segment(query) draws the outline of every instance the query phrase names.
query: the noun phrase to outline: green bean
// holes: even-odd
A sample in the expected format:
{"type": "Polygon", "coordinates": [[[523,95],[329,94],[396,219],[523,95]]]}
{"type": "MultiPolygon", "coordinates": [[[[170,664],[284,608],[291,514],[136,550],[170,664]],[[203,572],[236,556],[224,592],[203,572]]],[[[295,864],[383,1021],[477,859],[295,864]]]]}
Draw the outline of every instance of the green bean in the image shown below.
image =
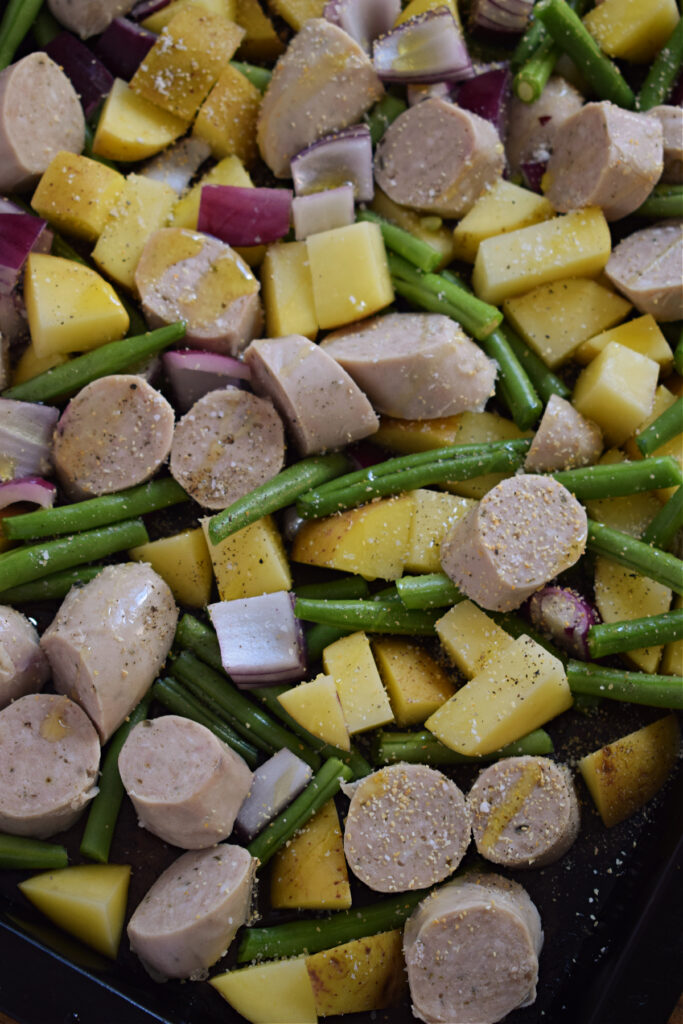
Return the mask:
{"type": "Polygon", "coordinates": [[[90,807],[85,828],[80,845],[80,851],[82,855],[100,863],[107,863],[115,828],[124,794],[124,788],[118,769],[118,758],[124,744],[133,727],[147,718],[152,695],[150,690],[119,727],[108,743],[102,763],[98,785],[98,792],[90,807]]]}
{"type": "Polygon", "coordinates": [[[43,509],[5,519],[2,525],[5,535],[12,540],[31,540],[48,536],[81,531],[118,522],[190,500],[189,496],[173,478],[169,477],[150,481],[118,492],[86,500],[69,505],[43,509]]]}
{"type": "Polygon", "coordinates": [[[592,658],[600,658],[630,650],[657,645],[663,645],[683,638],[683,607],[660,614],[627,620],[598,624],[589,628],[587,639],[589,652],[592,658]]]}
{"type": "Polygon", "coordinates": [[[332,643],[354,631],[352,627],[334,626],[323,623],[315,623],[307,630],[305,639],[308,659],[311,663],[318,661],[322,655],[323,650],[332,643]]]}
{"type": "Polygon", "coordinates": [[[683,710],[683,676],[646,674],[638,671],[629,672],[607,668],[588,662],[569,660],[566,667],[568,683],[573,693],[582,694],[649,706],[683,710]]]}
{"type": "Polygon", "coordinates": [[[351,780],[352,770],[336,758],[328,758],[318,771],[304,791],[282,812],[247,846],[250,854],[260,862],[260,866],[264,866],[279,849],[326,803],[338,792],[342,780],[351,780]]]}
{"type": "Polygon", "coordinates": [[[443,258],[442,254],[427,243],[369,210],[358,212],[356,220],[374,223],[380,226],[384,242],[387,248],[423,271],[431,272],[437,269],[443,258]]]}
{"type": "Polygon", "coordinates": [[[473,763],[487,763],[507,757],[528,755],[539,756],[550,754],[554,751],[552,740],[545,730],[537,729],[516,741],[483,757],[474,757],[460,754],[444,745],[428,730],[413,732],[395,732],[384,730],[378,730],[373,737],[372,752],[373,765],[381,766],[399,762],[418,763],[439,766],[473,763]]]}
{"type": "Polygon", "coordinates": [[[261,92],[265,93],[273,73],[268,69],[245,62],[232,60],[234,61],[230,61],[231,66],[243,75],[261,92]]]}
{"type": "Polygon", "coordinates": [[[637,106],[639,110],[646,111],[665,102],[671,91],[683,64],[683,19],[679,18],[677,24],[667,42],[660,50],[650,67],[637,98],[637,106]]]}
{"type": "Polygon", "coordinates": [[[180,647],[190,651],[216,671],[224,674],[220,651],[220,647],[216,633],[212,628],[189,613],[185,613],[179,621],[176,632],[175,643],[180,647]]]}
{"type": "Polygon", "coordinates": [[[297,597],[317,599],[359,599],[369,597],[369,587],[366,580],[362,577],[357,575],[351,575],[321,582],[296,586],[295,591],[297,597]]]}
{"type": "Polygon", "coordinates": [[[32,30],[32,34],[35,41],[39,47],[43,48],[64,30],[62,27],[47,9],[41,8],[33,23],[32,30]]]}
{"type": "Polygon", "coordinates": [[[54,540],[44,541],[35,545],[17,548],[0,555],[0,587],[5,590],[84,563],[98,560],[120,551],[148,542],[149,538],[143,522],[138,518],[54,540]]]}
{"type": "Polygon", "coordinates": [[[552,473],[553,478],[562,484],[581,501],[618,497],[665,487],[677,486],[683,483],[683,474],[676,460],[668,456],[661,456],[630,462],[594,465],[552,473]]]}
{"type": "Polygon", "coordinates": [[[680,397],[662,413],[646,428],[635,437],[636,444],[643,456],[649,456],[660,447],[678,435],[683,433],[683,397],[680,397]]]}
{"type": "Polygon", "coordinates": [[[68,866],[68,854],[64,846],[35,839],[0,833],[0,868],[20,870],[42,870],[59,869],[68,866]]]}
{"type": "Polygon", "coordinates": [[[440,617],[440,611],[413,611],[402,608],[396,603],[389,601],[324,601],[298,599],[295,604],[295,613],[298,617],[307,621],[318,622],[336,626],[350,627],[354,630],[366,630],[374,632],[416,635],[433,635],[435,620],[440,617]]]}
{"type": "Polygon", "coordinates": [[[539,44],[535,50],[514,75],[512,88],[516,96],[525,103],[531,103],[539,99],[553,71],[560,53],[552,38],[545,37],[539,44]]]}
{"type": "Polygon", "coordinates": [[[510,65],[513,70],[517,70],[530,59],[543,41],[548,38],[548,33],[543,24],[535,18],[535,11],[532,10],[529,22],[526,30],[517,45],[510,58],[510,65]]]}
{"type": "Polygon", "coordinates": [[[405,576],[397,580],[396,585],[398,592],[405,607],[409,609],[420,609],[441,608],[454,605],[464,599],[464,595],[460,592],[454,583],[443,573],[431,573],[415,576],[405,576]]]}
{"type": "Polygon", "coordinates": [[[643,542],[665,550],[670,548],[678,531],[683,528],[683,487],[679,486],[667,502],[663,504],[644,532],[641,538],[643,542]]]}
{"type": "Polygon", "coordinates": [[[2,397],[34,402],[48,402],[68,397],[89,383],[101,377],[126,371],[173,344],[185,335],[185,322],[178,322],[141,335],[109,343],[44,372],[31,379],[2,391],[2,397]]]}
{"type": "Polygon", "coordinates": [[[634,212],[634,216],[640,216],[654,219],[677,218],[683,217],[683,185],[665,184],[656,186],[645,201],[634,212]]]}
{"type": "Polygon", "coordinates": [[[389,126],[407,107],[405,101],[387,92],[383,97],[365,116],[365,121],[368,125],[373,147],[377,144],[389,126]]]}
{"type": "Polygon", "coordinates": [[[103,569],[104,565],[85,565],[53,574],[0,592],[0,604],[19,604],[37,601],[44,601],[61,599],[67,595],[71,587],[86,584],[96,577],[103,569]]]}
{"type": "Polygon", "coordinates": [[[551,396],[555,394],[562,398],[567,399],[571,398],[571,391],[560,378],[550,371],[542,359],[525,344],[525,343],[504,320],[500,327],[500,331],[504,334],[510,348],[525,371],[533,387],[543,403],[547,403],[551,396]]]}
{"type": "Polygon", "coordinates": [[[0,25],[0,70],[7,68],[12,62],[16,52],[29,32],[44,0],[9,0],[0,25]]]}
{"type": "Polygon", "coordinates": [[[209,537],[212,543],[216,544],[264,516],[293,504],[300,495],[311,488],[337,477],[350,467],[350,461],[344,454],[335,453],[305,459],[287,468],[211,518],[209,522],[209,537]]]}
{"type": "Polygon", "coordinates": [[[683,375],[683,330],[681,330],[680,337],[674,349],[674,364],[675,368],[679,374],[683,375]]]}
{"type": "Polygon", "coordinates": [[[683,561],[668,553],[652,547],[622,532],[588,519],[587,550],[595,554],[603,555],[672,589],[677,593],[683,594],[683,561]]]}

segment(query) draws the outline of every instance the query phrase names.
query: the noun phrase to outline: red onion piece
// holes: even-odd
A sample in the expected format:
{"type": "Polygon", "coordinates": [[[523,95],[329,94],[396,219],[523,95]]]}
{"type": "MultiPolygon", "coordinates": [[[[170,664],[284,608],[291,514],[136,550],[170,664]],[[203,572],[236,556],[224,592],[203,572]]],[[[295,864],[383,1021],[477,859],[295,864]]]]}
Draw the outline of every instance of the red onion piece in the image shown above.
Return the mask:
{"type": "Polygon", "coordinates": [[[471,11],[471,20],[474,25],[491,31],[509,33],[522,33],[526,28],[533,5],[533,0],[473,0],[471,11]]]}
{"type": "Polygon", "coordinates": [[[677,79],[666,102],[671,105],[683,105],[683,72],[679,74],[677,79]]]}
{"type": "Polygon", "coordinates": [[[249,841],[256,835],[302,791],[311,779],[313,773],[310,767],[287,748],[283,748],[257,768],[253,775],[249,793],[239,810],[235,823],[238,834],[243,841],[249,841]]]}
{"type": "Polygon", "coordinates": [[[130,12],[130,16],[133,21],[142,21],[169,5],[170,0],[139,0],[134,5],[130,12]]]}
{"type": "Polygon", "coordinates": [[[531,190],[541,194],[541,182],[547,168],[547,161],[531,161],[521,163],[520,166],[525,185],[531,190]]]}
{"type": "Polygon", "coordinates": [[[196,350],[173,350],[163,354],[163,366],[170,383],[179,411],[185,413],[205,394],[229,385],[245,389],[249,386],[251,377],[248,365],[234,358],[212,352],[196,350]]]}
{"type": "Polygon", "coordinates": [[[460,29],[449,10],[444,7],[428,11],[404,22],[375,41],[373,45],[373,63],[378,76],[386,81],[409,82],[438,82],[444,80],[463,80],[471,76],[471,61],[460,29]]]}
{"type": "Polygon", "coordinates": [[[300,680],[306,672],[305,644],[301,624],[294,614],[294,596],[284,591],[254,597],[220,602],[208,606],[208,610],[218,637],[223,666],[237,686],[246,689],[261,686],[300,680]]]}
{"type": "Polygon", "coordinates": [[[331,0],[324,6],[323,17],[344,30],[369,53],[373,42],[379,36],[389,31],[399,17],[401,8],[400,0],[331,0]]]}
{"type": "Polygon", "coordinates": [[[198,230],[211,234],[230,245],[247,246],[266,244],[279,240],[289,232],[292,194],[290,189],[272,188],[247,188],[224,185],[206,185],[202,187],[198,223],[198,230]]]}
{"type": "Polygon", "coordinates": [[[0,212],[0,293],[9,294],[15,287],[24,264],[31,251],[44,251],[46,239],[42,237],[45,232],[48,236],[47,242],[51,245],[52,233],[47,230],[47,221],[20,211],[16,213],[8,212],[0,212]]]}
{"type": "Polygon", "coordinates": [[[296,240],[304,240],[310,235],[354,223],[354,193],[352,184],[348,184],[335,188],[295,197],[292,202],[292,213],[296,240]]]}
{"type": "Polygon", "coordinates": [[[87,45],[70,33],[64,30],[45,46],[45,51],[59,65],[70,80],[79,97],[86,118],[90,117],[110,91],[114,80],[109,70],[87,45]]]}
{"type": "Polygon", "coordinates": [[[374,196],[374,181],[372,159],[372,143],[368,125],[358,124],[321,138],[297,154],[290,162],[295,194],[306,195],[326,189],[338,187],[348,183],[353,184],[355,199],[360,202],[370,202],[374,196]]]}
{"type": "Polygon", "coordinates": [[[187,187],[200,166],[212,154],[209,145],[202,139],[194,137],[186,137],[168,148],[145,164],[139,173],[148,178],[170,185],[179,196],[187,187]]]}
{"type": "Polygon", "coordinates": [[[28,477],[0,483],[0,510],[18,503],[30,503],[39,505],[44,508],[53,507],[56,495],[56,487],[51,483],[39,477],[28,477]]]}
{"type": "Polygon", "coordinates": [[[17,205],[6,198],[0,196],[0,213],[7,214],[16,214],[25,212],[17,205]]]}
{"type": "Polygon", "coordinates": [[[0,331],[0,390],[3,390],[9,386],[10,380],[10,362],[9,358],[10,346],[9,340],[0,331]]]}
{"type": "Polygon", "coordinates": [[[158,37],[151,32],[125,18],[117,17],[110,24],[95,43],[94,50],[113,75],[127,81],[132,77],[158,37]]]}
{"type": "Polygon", "coordinates": [[[577,658],[586,660],[590,657],[587,640],[589,628],[600,621],[598,613],[588,601],[572,589],[558,586],[546,586],[534,594],[529,601],[529,612],[532,623],[542,632],[547,634],[561,648],[577,658]]]}
{"type": "Polygon", "coordinates": [[[9,399],[0,398],[0,481],[5,481],[36,476],[42,477],[50,474],[51,464],[52,433],[60,414],[58,408],[9,399]]]}
{"type": "Polygon", "coordinates": [[[497,130],[501,139],[505,139],[510,95],[511,79],[509,68],[505,66],[488,70],[459,85],[455,98],[459,106],[490,121],[497,130]]]}
{"type": "Polygon", "coordinates": [[[353,464],[356,469],[363,469],[384,462],[389,457],[386,451],[369,441],[361,441],[350,445],[347,449],[347,453],[353,464]]]}

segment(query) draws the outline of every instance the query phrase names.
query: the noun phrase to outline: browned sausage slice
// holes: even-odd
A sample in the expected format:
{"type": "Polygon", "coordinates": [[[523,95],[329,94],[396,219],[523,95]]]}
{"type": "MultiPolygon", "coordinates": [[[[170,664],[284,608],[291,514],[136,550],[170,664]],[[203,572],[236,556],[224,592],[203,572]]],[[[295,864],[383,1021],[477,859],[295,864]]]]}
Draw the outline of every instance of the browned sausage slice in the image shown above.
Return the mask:
{"type": "Polygon", "coordinates": [[[174,425],[174,412],[166,399],[140,376],[127,374],[103,377],[87,385],[70,402],[57,424],[53,444],[53,459],[60,482],[69,496],[75,500],[116,492],[148,480],[155,474],[170,452],[174,425]]]}
{"type": "Polygon", "coordinates": [[[130,920],[127,931],[132,951],[139,956],[147,970],[158,980],[169,978],[204,978],[208,968],[220,958],[229,946],[238,928],[246,922],[250,908],[256,861],[243,847],[227,844],[222,844],[211,848],[183,854],[159,877],[138,906],[130,920]]]}
{"type": "Polygon", "coordinates": [[[578,112],[564,122],[555,136],[553,152],[548,163],[546,195],[557,211],[566,212],[590,206],[600,206],[608,221],[617,220],[636,210],[646,199],[662,173],[663,163],[662,129],[658,119],[624,110],[608,101],[588,103],[578,112]]]}
{"type": "Polygon", "coordinates": [[[297,153],[319,138],[359,121],[366,110],[383,95],[384,90],[370,60],[363,50],[346,32],[322,18],[311,18],[305,22],[277,63],[261,104],[257,130],[257,139],[261,156],[276,177],[290,177],[290,161],[297,153]]]}
{"type": "Polygon", "coordinates": [[[166,715],[141,722],[129,734],[119,755],[118,764],[122,782],[136,810],[140,824],[168,843],[187,849],[203,849],[227,838],[231,833],[236,816],[250,789],[252,774],[245,762],[206,727],[189,719],[173,715],[166,715]]]}
{"type": "Polygon", "coordinates": [[[186,321],[185,342],[190,346],[235,356],[262,330],[263,317],[259,294],[260,285],[242,258],[228,245],[213,237],[183,228],[162,228],[150,235],[140,256],[135,273],[135,282],[149,326],[155,328],[180,320],[186,321]]]}
{"type": "Polygon", "coordinates": [[[78,95],[64,72],[43,51],[35,51],[0,72],[0,191],[24,190],[33,186],[58,152],[64,150],[81,154],[85,137],[85,120],[78,95]]]}
{"type": "Polygon", "coordinates": [[[339,447],[369,436],[379,428],[379,421],[369,401],[349,374],[322,348],[300,334],[253,341],[243,356],[250,367],[255,390],[268,396],[282,416],[302,455],[308,455],[339,447]]]}
{"type": "Polygon", "coordinates": [[[65,696],[45,694],[31,694],[19,698],[0,712],[0,831],[43,839],[69,828],[78,818],[86,805],[97,793],[97,779],[100,757],[100,746],[94,726],[79,706],[65,696]]]}
{"type": "Polygon", "coordinates": [[[504,167],[504,150],[496,129],[489,121],[439,98],[430,98],[405,111],[390,125],[378,145],[375,157],[375,179],[380,188],[396,203],[445,217],[459,217],[465,214],[488,185],[500,177],[504,167]]]}
{"type": "Polygon", "coordinates": [[[91,582],[80,588],[73,588],[64,600],[53,621],[42,636],[41,644],[51,666],[55,689],[72,697],[86,710],[105,742],[140,700],[155,678],[169,651],[175,632],[177,609],[169,586],[148,564],[126,563],[106,567],[91,582]]]}
{"type": "Polygon", "coordinates": [[[424,888],[447,877],[457,868],[470,842],[471,826],[465,799],[459,788],[441,772],[423,765],[401,763],[380,769],[349,788],[352,794],[344,835],[344,850],[350,869],[367,885],[378,892],[398,892],[424,888]]]}
{"type": "Polygon", "coordinates": [[[284,431],[282,423],[271,402],[234,387],[228,387],[204,395],[179,422],[176,428],[171,453],[170,469],[173,476],[197,502],[205,508],[222,509],[277,474],[284,463],[284,431]]]}
{"type": "Polygon", "coordinates": [[[516,175],[522,173],[524,164],[545,164],[553,150],[554,139],[562,124],[571,116],[580,110],[583,104],[583,97],[570,83],[560,76],[551,76],[537,101],[528,104],[514,95],[510,98],[508,129],[505,142],[506,153],[511,173],[516,175]]]}
{"type": "Polygon", "coordinates": [[[414,1014],[427,1024],[495,1024],[517,1007],[529,1005],[535,999],[539,955],[543,940],[540,917],[535,906],[522,886],[501,876],[472,874],[439,889],[419,904],[406,923],[403,944],[414,1014]]]}
{"type": "Polygon", "coordinates": [[[116,17],[128,13],[135,4],[135,0],[48,0],[48,5],[51,12],[58,21],[67,28],[84,39],[103,32],[116,17]]]}
{"type": "Polygon", "coordinates": [[[406,419],[428,419],[453,415],[466,410],[481,411],[494,391],[496,366],[453,320],[440,314],[416,313],[395,313],[369,320],[329,334],[320,346],[341,365],[367,394],[376,409],[389,416],[406,419]]]}
{"type": "Polygon", "coordinates": [[[510,869],[545,866],[560,858],[576,840],[579,827],[579,807],[571,775],[567,767],[546,758],[526,756],[504,759],[484,769],[477,778],[468,796],[475,842],[479,853],[487,859],[510,869]]]}
{"type": "Polygon", "coordinates": [[[29,693],[40,692],[49,677],[49,666],[40,646],[37,630],[25,616],[11,607],[0,605],[0,708],[4,707],[14,700],[29,693]]]}
{"type": "Polygon", "coordinates": [[[574,564],[584,552],[587,535],[587,519],[585,509],[564,486],[551,478],[532,475],[521,475],[506,479],[491,489],[467,515],[452,526],[441,545],[441,563],[444,571],[466,595],[485,609],[504,611],[519,607],[529,596],[560,572],[574,564]]]}
{"type": "Polygon", "coordinates": [[[683,317],[683,276],[680,271],[683,264],[683,221],[663,223],[643,229],[628,236],[615,247],[604,270],[610,280],[635,306],[642,314],[650,313],[660,321],[674,321],[683,317]]]}
{"type": "Polygon", "coordinates": [[[567,469],[594,464],[602,453],[603,447],[602,431],[595,422],[584,417],[568,402],[554,393],[548,401],[525,461],[525,468],[531,471],[551,471],[567,469]]]}

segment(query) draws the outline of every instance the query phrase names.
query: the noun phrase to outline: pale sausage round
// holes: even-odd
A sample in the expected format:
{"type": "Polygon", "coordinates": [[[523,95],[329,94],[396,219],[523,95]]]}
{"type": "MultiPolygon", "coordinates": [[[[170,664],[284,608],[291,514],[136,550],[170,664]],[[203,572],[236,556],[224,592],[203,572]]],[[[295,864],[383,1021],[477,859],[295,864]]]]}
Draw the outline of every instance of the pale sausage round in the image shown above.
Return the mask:
{"type": "Polygon", "coordinates": [[[61,484],[72,499],[79,500],[119,491],[151,479],[168,456],[173,438],[174,412],[168,401],[139,375],[127,374],[102,377],[85,386],[70,402],[61,417],[55,430],[53,445],[53,457],[56,471],[61,484]]]}
{"type": "Polygon", "coordinates": [[[664,183],[679,184],[683,183],[683,106],[661,105],[650,109],[647,115],[656,117],[661,122],[663,133],[663,169],[660,182],[664,183]]]}
{"type": "Polygon", "coordinates": [[[48,5],[51,12],[60,23],[84,39],[103,32],[112,21],[117,17],[129,12],[137,0],[48,0],[48,5]]]}
{"type": "Polygon", "coordinates": [[[380,892],[399,892],[427,887],[447,877],[457,868],[470,842],[471,827],[465,799],[459,788],[441,772],[423,765],[400,763],[383,768],[364,778],[354,787],[345,827],[344,848],[347,861],[354,874],[369,887],[380,892]]]}
{"type": "Polygon", "coordinates": [[[618,290],[626,296],[642,314],[650,314],[660,321],[674,321],[683,317],[683,276],[680,271],[683,264],[683,220],[659,224],[637,231],[623,239],[613,250],[605,269],[606,275],[618,290]]]}
{"type": "Polygon", "coordinates": [[[550,472],[594,464],[598,459],[603,449],[602,431],[595,422],[584,417],[567,401],[553,393],[547,404],[529,449],[525,462],[525,468],[531,471],[543,471],[550,472]]]}
{"type": "Polygon", "coordinates": [[[188,849],[201,849],[226,839],[231,833],[236,816],[251,787],[252,773],[244,761],[205,726],[180,716],[165,715],[158,718],[141,722],[132,729],[119,754],[118,765],[122,782],[137,812],[139,824],[172,845],[188,849]]]}
{"type": "Polygon", "coordinates": [[[518,475],[504,480],[489,491],[446,535],[441,546],[441,563],[444,571],[466,595],[485,609],[505,611],[519,607],[529,596],[560,572],[574,564],[584,552],[587,535],[587,516],[584,508],[563,485],[551,478],[532,475],[518,475]]]}
{"type": "Polygon", "coordinates": [[[79,817],[86,805],[97,794],[97,779],[100,757],[100,745],[95,729],[87,716],[78,705],[65,696],[45,694],[29,694],[18,699],[0,712],[0,830],[12,834],[44,839],[69,828],[79,817]]]}
{"type": "Polygon", "coordinates": [[[131,917],[127,930],[131,948],[140,958],[148,971],[159,980],[170,978],[204,978],[208,968],[220,958],[227,949],[240,926],[245,923],[249,914],[256,862],[246,849],[234,845],[222,844],[208,849],[183,854],[160,876],[147,893],[131,917]]]}
{"type": "Polygon", "coordinates": [[[513,94],[510,98],[508,129],[505,142],[505,148],[510,170],[513,175],[522,174],[524,164],[546,164],[552,152],[555,136],[563,123],[571,116],[580,110],[583,104],[583,97],[567,80],[555,74],[547,82],[538,100],[531,103],[525,102],[513,94]]]}
{"type": "Polygon", "coordinates": [[[203,508],[222,509],[277,474],[282,467],[285,453],[283,425],[271,402],[232,386],[206,393],[179,422],[176,428],[171,452],[170,469],[174,478],[203,508]]]}
{"type": "Polygon", "coordinates": [[[480,854],[487,859],[510,869],[545,866],[560,858],[576,840],[579,827],[579,807],[571,775],[566,767],[543,757],[522,756],[504,759],[484,769],[477,778],[468,796],[475,843],[480,854]]]}
{"type": "Polygon", "coordinates": [[[8,606],[0,606],[0,709],[25,694],[40,692],[49,677],[49,665],[40,647],[38,633],[30,621],[20,612],[8,606]]]}

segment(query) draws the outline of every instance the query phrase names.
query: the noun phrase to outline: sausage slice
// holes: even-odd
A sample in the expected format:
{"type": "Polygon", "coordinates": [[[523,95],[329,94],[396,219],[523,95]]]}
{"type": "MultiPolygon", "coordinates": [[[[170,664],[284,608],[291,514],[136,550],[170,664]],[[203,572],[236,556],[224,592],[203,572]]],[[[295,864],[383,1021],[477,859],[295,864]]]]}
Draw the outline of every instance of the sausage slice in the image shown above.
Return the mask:
{"type": "Polygon", "coordinates": [[[608,278],[634,305],[643,314],[650,313],[660,321],[673,321],[683,317],[683,276],[680,271],[683,264],[683,220],[660,224],[640,230],[623,239],[613,250],[604,271],[608,278]]]}
{"type": "Polygon", "coordinates": [[[584,417],[568,402],[554,393],[549,399],[525,460],[525,468],[531,471],[555,471],[590,465],[596,462],[603,450],[602,432],[595,422],[584,417]]]}
{"type": "Polygon", "coordinates": [[[205,726],[184,717],[165,715],[155,719],[143,721],[133,728],[122,747],[118,761],[122,782],[137,812],[139,824],[170,844],[188,849],[202,849],[227,838],[231,833],[236,816],[251,787],[252,774],[245,762],[205,726]]]}
{"type": "Polygon", "coordinates": [[[503,147],[495,127],[487,120],[439,98],[430,98],[405,111],[391,124],[378,144],[375,159],[375,179],[380,188],[396,203],[445,217],[460,217],[466,214],[480,194],[502,174],[505,162],[503,147]]]}
{"type": "Polygon", "coordinates": [[[88,384],[71,400],[57,424],[53,444],[53,459],[58,478],[67,493],[74,501],[115,492],[150,480],[169,454],[173,437],[174,413],[168,401],[139,375],[122,374],[103,377],[88,384]]]}
{"type": "Polygon", "coordinates": [[[277,474],[284,463],[284,431],[282,422],[270,401],[234,387],[228,387],[205,394],[179,422],[176,428],[171,453],[170,467],[172,475],[193,498],[205,508],[222,509],[277,474]]]}
{"type": "Polygon", "coordinates": [[[147,970],[158,980],[169,978],[204,978],[208,968],[220,958],[227,949],[240,926],[246,922],[249,913],[256,861],[244,848],[227,843],[207,849],[183,854],[158,878],[138,906],[130,920],[127,931],[132,951],[139,956],[147,970]]]}
{"type": "Polygon", "coordinates": [[[484,769],[477,778],[468,796],[475,842],[478,852],[487,859],[510,869],[545,866],[560,858],[576,840],[579,828],[579,807],[571,775],[566,766],[557,764],[548,758],[524,756],[504,759],[484,769]]]}
{"type": "Polygon", "coordinates": [[[79,98],[69,79],[55,62],[42,51],[35,51],[0,72],[0,191],[21,191],[33,186],[57,153],[63,150],[81,154],[85,138],[85,121],[79,98]]]}
{"type": "Polygon", "coordinates": [[[88,585],[70,590],[40,642],[51,666],[55,690],[70,696],[85,709],[105,742],[137,704],[153,681],[166,658],[174,637],[177,618],[177,609],[170,589],[163,579],[148,565],[139,562],[107,566],[88,585]]]}
{"type": "Polygon", "coordinates": [[[49,676],[49,666],[46,658],[40,647],[38,632],[28,618],[13,608],[0,605],[0,708],[27,694],[39,692],[45,684],[49,676]]]}
{"type": "Polygon", "coordinates": [[[465,799],[459,788],[441,772],[422,765],[401,763],[383,768],[364,778],[354,786],[345,826],[344,850],[349,866],[357,877],[372,889],[381,892],[396,892],[424,888],[447,877],[457,868],[470,842],[471,825],[465,799]]]}
{"type": "Polygon", "coordinates": [[[48,6],[51,12],[58,21],[67,28],[84,39],[103,32],[114,19],[129,12],[137,0],[48,0],[48,6]]]}
{"type": "Polygon", "coordinates": [[[414,1014],[428,1024],[494,1024],[518,1007],[534,1002],[538,975],[538,956],[542,947],[543,935],[538,911],[522,886],[501,876],[473,874],[443,887],[420,903],[406,923],[403,944],[414,1014]]]}
{"type": "Polygon", "coordinates": [[[509,102],[509,119],[505,145],[510,171],[513,175],[521,174],[525,164],[545,164],[552,152],[555,136],[562,125],[567,119],[580,110],[583,104],[583,97],[570,83],[560,76],[551,76],[538,99],[531,103],[525,102],[513,94],[509,102]]]}
{"type": "Polygon", "coordinates": [[[520,475],[502,481],[488,492],[481,501],[451,528],[441,545],[441,563],[444,571],[466,595],[485,609],[505,611],[519,607],[529,596],[560,572],[574,564],[584,552],[587,535],[587,519],[585,509],[564,486],[551,478],[532,475],[520,475]]]}
{"type": "Polygon", "coordinates": [[[683,184],[683,108],[679,106],[667,105],[661,105],[652,108],[648,111],[648,115],[657,117],[663,128],[663,154],[664,166],[660,181],[664,183],[683,184]]]}
{"type": "Polygon", "coordinates": [[[494,391],[496,365],[467,336],[461,328],[448,317],[439,314],[417,313],[395,313],[369,320],[329,334],[320,346],[341,365],[367,394],[377,410],[389,416],[406,419],[429,419],[453,415],[466,410],[481,411],[494,391]]]}
{"type": "Polygon", "coordinates": [[[69,697],[50,694],[29,694],[18,699],[0,712],[0,830],[12,834],[43,839],[69,828],[79,817],[85,806],[97,793],[97,779],[100,757],[100,746],[97,734],[87,715],[69,697]]]}
{"type": "Polygon", "coordinates": [[[344,368],[322,348],[299,334],[290,336],[253,341],[243,355],[252,372],[252,382],[256,390],[268,396],[282,416],[302,455],[308,455],[339,447],[367,437],[378,429],[379,421],[368,399],[344,368]]]}

